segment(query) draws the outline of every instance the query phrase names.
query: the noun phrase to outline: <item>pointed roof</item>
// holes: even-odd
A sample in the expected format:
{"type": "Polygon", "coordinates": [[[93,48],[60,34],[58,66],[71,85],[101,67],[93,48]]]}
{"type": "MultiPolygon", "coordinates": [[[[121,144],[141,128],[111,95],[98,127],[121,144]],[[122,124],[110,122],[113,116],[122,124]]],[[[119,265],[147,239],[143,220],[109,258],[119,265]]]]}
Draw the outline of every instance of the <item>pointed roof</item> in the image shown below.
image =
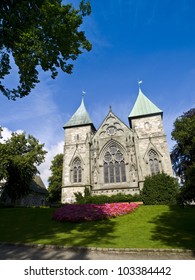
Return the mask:
{"type": "Polygon", "coordinates": [[[140,87],[139,88],[139,93],[137,99],[131,112],[129,116],[129,118],[135,118],[141,116],[151,115],[158,114],[162,114],[163,112],[153,103],[144,95],[140,87]]]}
{"type": "Polygon", "coordinates": [[[82,99],[81,103],[79,107],[70,119],[65,125],[64,128],[71,127],[86,125],[90,125],[89,124],[93,126],[93,122],[92,122],[90,117],[85,107],[84,100],[83,96],[82,99]]]}
{"type": "Polygon", "coordinates": [[[36,192],[36,193],[40,193],[47,194],[48,192],[40,176],[39,175],[35,175],[33,178],[33,179],[30,185],[30,190],[36,192]]]}

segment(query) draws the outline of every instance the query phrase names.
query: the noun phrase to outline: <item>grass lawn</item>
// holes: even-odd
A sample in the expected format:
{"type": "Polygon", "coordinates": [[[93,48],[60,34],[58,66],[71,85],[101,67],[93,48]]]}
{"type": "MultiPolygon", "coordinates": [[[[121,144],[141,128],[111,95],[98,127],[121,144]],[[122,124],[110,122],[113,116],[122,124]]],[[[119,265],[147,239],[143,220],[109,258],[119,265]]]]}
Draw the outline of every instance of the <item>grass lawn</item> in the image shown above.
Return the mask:
{"type": "Polygon", "coordinates": [[[191,249],[195,249],[195,207],[191,206],[186,208],[171,207],[162,205],[163,206],[141,206],[133,213],[108,220],[72,223],[68,222],[60,223],[51,219],[52,213],[57,209],[43,208],[14,208],[0,209],[0,242],[16,242],[42,244],[51,244],[67,246],[78,246],[124,248],[170,248],[191,249]]]}

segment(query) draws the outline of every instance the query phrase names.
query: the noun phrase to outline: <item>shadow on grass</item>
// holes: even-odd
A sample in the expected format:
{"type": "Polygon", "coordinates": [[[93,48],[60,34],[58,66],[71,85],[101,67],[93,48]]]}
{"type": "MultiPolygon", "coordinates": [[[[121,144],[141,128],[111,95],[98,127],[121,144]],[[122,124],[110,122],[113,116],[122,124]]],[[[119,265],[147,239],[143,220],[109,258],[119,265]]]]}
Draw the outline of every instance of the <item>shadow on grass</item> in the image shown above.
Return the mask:
{"type": "Polygon", "coordinates": [[[40,244],[66,246],[72,246],[72,254],[69,259],[88,259],[88,250],[87,249],[74,250],[74,247],[113,247],[115,237],[114,232],[115,222],[113,219],[87,222],[64,222],[62,223],[52,220],[52,215],[55,210],[47,208],[46,209],[20,208],[16,208],[12,209],[0,209],[0,242],[21,243],[40,244]]]}
{"type": "Polygon", "coordinates": [[[188,249],[193,250],[195,255],[195,206],[189,206],[182,208],[175,206],[170,206],[169,211],[157,216],[157,218],[149,222],[155,224],[155,228],[152,234],[152,238],[154,241],[158,241],[162,242],[166,245],[177,248],[184,249],[188,249]]]}

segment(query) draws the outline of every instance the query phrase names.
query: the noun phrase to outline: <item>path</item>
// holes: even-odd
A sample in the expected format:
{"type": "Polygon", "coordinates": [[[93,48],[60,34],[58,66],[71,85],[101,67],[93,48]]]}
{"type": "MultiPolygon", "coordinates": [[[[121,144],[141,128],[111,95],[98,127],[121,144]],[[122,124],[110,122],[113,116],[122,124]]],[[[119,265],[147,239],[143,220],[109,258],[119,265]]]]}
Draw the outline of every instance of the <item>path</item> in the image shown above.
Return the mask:
{"type": "Polygon", "coordinates": [[[76,248],[56,246],[38,245],[0,244],[0,260],[195,260],[195,252],[188,250],[166,250],[132,249],[114,249],[80,248],[76,248]]]}

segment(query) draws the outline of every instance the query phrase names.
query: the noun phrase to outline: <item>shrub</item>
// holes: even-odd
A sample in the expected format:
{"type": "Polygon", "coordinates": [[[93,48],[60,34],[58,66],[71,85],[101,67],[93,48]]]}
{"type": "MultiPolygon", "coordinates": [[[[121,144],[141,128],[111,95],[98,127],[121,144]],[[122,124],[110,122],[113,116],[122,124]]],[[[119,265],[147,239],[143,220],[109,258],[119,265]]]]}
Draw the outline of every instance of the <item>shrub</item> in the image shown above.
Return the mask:
{"type": "Polygon", "coordinates": [[[76,201],[79,204],[100,204],[109,203],[126,202],[135,202],[140,201],[140,195],[137,194],[133,195],[129,195],[131,194],[126,195],[121,193],[119,193],[115,195],[110,196],[104,195],[98,195],[92,196],[88,194],[83,196],[81,193],[75,193],[76,201]]]}
{"type": "Polygon", "coordinates": [[[169,205],[173,205],[177,204],[177,199],[179,187],[177,182],[176,179],[164,173],[160,173],[152,176],[147,176],[145,179],[144,186],[141,192],[141,196],[143,203],[147,205],[162,204],[169,205]]]}

